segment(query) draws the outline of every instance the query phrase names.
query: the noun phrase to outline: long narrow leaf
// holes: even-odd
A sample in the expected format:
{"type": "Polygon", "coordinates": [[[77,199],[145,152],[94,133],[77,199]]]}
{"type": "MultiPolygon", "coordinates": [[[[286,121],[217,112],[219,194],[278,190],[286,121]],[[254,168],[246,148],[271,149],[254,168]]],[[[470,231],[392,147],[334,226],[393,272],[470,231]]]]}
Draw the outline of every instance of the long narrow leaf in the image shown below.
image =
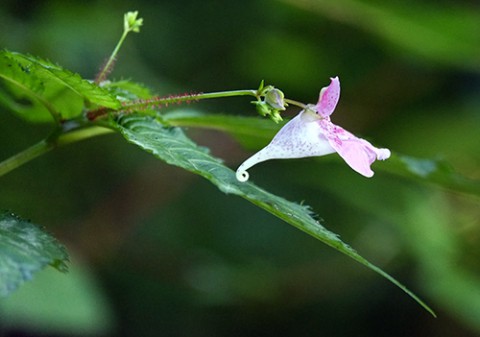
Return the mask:
{"type": "Polygon", "coordinates": [[[198,146],[187,137],[180,128],[166,127],[156,120],[138,115],[124,115],[111,122],[111,126],[122,134],[126,140],[170,164],[180,167],[204,177],[213,183],[223,192],[237,195],[278,217],[288,223],[314,237],[383,276],[403,290],[434,316],[435,314],[426,304],[404,286],[388,274],[361,256],[334,233],[322,226],[313,216],[309,208],[289,201],[269,193],[249,182],[245,183],[237,181],[234,172],[228,168],[218,159],[210,155],[206,149],[198,146]]]}

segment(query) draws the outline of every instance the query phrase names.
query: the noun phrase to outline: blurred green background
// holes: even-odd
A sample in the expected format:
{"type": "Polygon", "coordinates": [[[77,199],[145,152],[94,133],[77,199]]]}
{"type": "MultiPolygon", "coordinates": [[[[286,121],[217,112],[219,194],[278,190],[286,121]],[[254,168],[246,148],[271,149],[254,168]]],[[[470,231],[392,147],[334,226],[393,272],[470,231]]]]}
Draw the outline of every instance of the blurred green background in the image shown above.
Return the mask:
{"type": "MultiPolygon", "coordinates": [[[[162,163],[112,134],[56,150],[0,178],[0,206],[44,226],[66,244],[72,256],[71,273],[63,275],[48,268],[10,297],[0,301],[0,336],[478,336],[480,332],[480,200],[382,173],[380,163],[374,164],[375,178],[366,179],[332,158],[274,161],[257,166],[250,175],[257,184],[290,200],[303,201],[324,219],[326,227],[339,234],[360,253],[404,283],[432,306],[439,316],[436,320],[396,287],[364,267],[240,199],[224,195],[202,179],[162,163]]],[[[93,78],[110,53],[121,33],[123,12],[137,9],[145,21],[140,34],[130,35],[120,53],[112,79],[128,78],[143,83],[159,94],[256,88],[261,79],[283,90],[288,98],[314,104],[321,88],[329,83],[329,77],[339,75],[343,93],[332,121],[395,152],[419,157],[444,159],[465,176],[480,180],[480,4],[476,1],[283,0],[205,1],[3,1],[0,7],[0,47],[47,58],[87,78],[93,78]]],[[[49,134],[50,125],[29,125],[2,108],[0,115],[0,159],[7,158],[49,134]]],[[[232,138],[218,132],[190,129],[187,133],[234,169],[253,149],[242,149],[232,138]]],[[[200,103],[175,109],[194,109],[209,113],[256,114],[247,97],[200,103]]],[[[291,117],[299,110],[291,109],[286,114],[291,117]]]]}

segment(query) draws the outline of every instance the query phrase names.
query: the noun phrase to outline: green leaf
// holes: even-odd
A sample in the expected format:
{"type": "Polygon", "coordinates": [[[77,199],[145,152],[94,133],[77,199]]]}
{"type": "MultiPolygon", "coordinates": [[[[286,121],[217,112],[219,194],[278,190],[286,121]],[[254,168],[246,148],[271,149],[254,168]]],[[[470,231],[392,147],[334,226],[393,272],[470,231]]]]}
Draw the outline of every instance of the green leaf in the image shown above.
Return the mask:
{"type": "Polygon", "coordinates": [[[104,107],[115,109],[120,108],[120,102],[106,90],[88,80],[83,79],[79,74],[73,73],[63,68],[48,61],[40,59],[36,57],[24,55],[17,53],[10,53],[12,59],[16,61],[25,68],[32,68],[32,72],[42,80],[50,80],[58,82],[65,88],[67,88],[91,103],[104,107]]]}
{"type": "Polygon", "coordinates": [[[42,122],[51,121],[52,117],[56,119],[68,119],[80,115],[85,101],[100,106],[115,109],[121,106],[120,102],[107,90],[87,80],[83,79],[78,75],[47,61],[38,58],[4,50],[0,52],[0,77],[5,81],[5,87],[0,92],[0,100],[8,107],[25,119],[34,122],[42,122]]]}
{"type": "Polygon", "coordinates": [[[28,221],[23,220],[10,213],[6,213],[0,214],[0,297],[8,295],[24,282],[32,279],[34,274],[48,265],[50,265],[63,272],[67,271],[68,254],[63,246],[55,240],[52,236],[28,221]]]}
{"type": "Polygon", "coordinates": [[[288,223],[312,236],[378,273],[399,287],[414,299],[434,316],[435,314],[426,304],[404,286],[388,274],[359,255],[356,251],[346,244],[334,233],[328,230],[319,223],[308,207],[291,202],[267,192],[249,182],[243,183],[237,180],[233,171],[228,168],[218,159],[210,155],[206,149],[198,146],[187,137],[180,128],[163,126],[159,121],[139,115],[122,115],[115,121],[111,121],[111,126],[117,130],[130,142],[170,164],[177,166],[204,177],[214,184],[223,192],[237,195],[260,207],[288,223]]]}
{"type": "Polygon", "coordinates": [[[37,122],[46,121],[52,121],[52,116],[56,116],[59,114],[56,108],[52,105],[50,101],[44,97],[45,86],[38,76],[32,75],[28,68],[23,68],[21,64],[10,58],[8,53],[3,50],[0,54],[0,76],[4,81],[2,86],[0,86],[0,100],[7,108],[28,120],[37,122]]]}

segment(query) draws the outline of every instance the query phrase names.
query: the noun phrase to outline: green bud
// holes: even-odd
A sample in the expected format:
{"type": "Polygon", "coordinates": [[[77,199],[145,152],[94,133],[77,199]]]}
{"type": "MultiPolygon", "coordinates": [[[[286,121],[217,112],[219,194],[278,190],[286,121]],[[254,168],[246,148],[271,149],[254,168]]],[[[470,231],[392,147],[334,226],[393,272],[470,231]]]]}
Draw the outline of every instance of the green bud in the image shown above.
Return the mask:
{"type": "Polygon", "coordinates": [[[262,91],[264,87],[264,81],[263,79],[260,83],[258,90],[257,90],[259,93],[262,92],[262,91]]]}
{"type": "Polygon", "coordinates": [[[271,108],[265,102],[261,101],[252,101],[251,103],[255,105],[257,111],[260,115],[264,117],[271,114],[271,108]]]}
{"type": "Polygon", "coordinates": [[[279,122],[283,121],[283,120],[279,112],[280,111],[273,111],[270,115],[271,120],[278,124],[279,122]]]}
{"type": "Polygon", "coordinates": [[[133,12],[128,12],[124,14],[124,27],[125,31],[127,31],[140,32],[140,28],[143,24],[143,18],[141,18],[137,19],[138,14],[138,10],[133,12]]]}
{"type": "Polygon", "coordinates": [[[261,116],[265,117],[267,116],[271,119],[277,124],[283,120],[280,114],[280,111],[284,111],[287,105],[285,101],[283,92],[277,89],[270,85],[264,86],[263,79],[257,91],[258,97],[257,101],[250,102],[255,105],[257,111],[261,116]],[[259,98],[263,95],[263,99],[259,98]]]}

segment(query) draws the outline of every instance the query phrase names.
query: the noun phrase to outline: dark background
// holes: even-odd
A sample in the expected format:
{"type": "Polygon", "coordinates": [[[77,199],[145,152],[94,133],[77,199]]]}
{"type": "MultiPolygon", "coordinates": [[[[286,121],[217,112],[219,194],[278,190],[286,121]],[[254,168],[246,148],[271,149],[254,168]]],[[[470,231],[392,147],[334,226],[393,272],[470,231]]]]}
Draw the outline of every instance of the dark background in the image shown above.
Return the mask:
{"type": "MultiPolygon", "coordinates": [[[[439,314],[435,320],[404,293],[378,275],[248,203],[222,193],[201,178],[166,165],[122,140],[118,135],[108,135],[58,149],[0,178],[0,206],[46,227],[66,244],[72,256],[71,273],[64,275],[48,269],[0,304],[0,328],[5,336],[443,336],[468,337],[480,334],[480,283],[479,272],[480,212],[478,199],[395,177],[381,171],[382,162],[374,164],[375,178],[365,179],[339,161],[310,159],[267,162],[250,173],[257,184],[288,199],[311,205],[329,227],[363,255],[411,288],[439,314]]],[[[283,90],[288,98],[315,104],[320,88],[329,84],[329,77],[339,75],[343,92],[332,121],[397,153],[447,160],[457,171],[471,178],[480,178],[480,8],[477,1],[376,1],[372,0],[198,1],[6,1],[0,7],[0,47],[43,57],[92,79],[113,49],[121,33],[123,13],[136,9],[145,20],[140,34],[128,35],[111,78],[140,81],[159,94],[256,88],[261,79],[283,90]]],[[[52,126],[28,124],[4,110],[0,111],[0,156],[5,159],[46,136],[52,126]]],[[[188,134],[234,168],[251,152],[220,132],[189,129],[188,134]]],[[[183,108],[212,113],[256,114],[247,97],[197,103],[183,108]]]]}

